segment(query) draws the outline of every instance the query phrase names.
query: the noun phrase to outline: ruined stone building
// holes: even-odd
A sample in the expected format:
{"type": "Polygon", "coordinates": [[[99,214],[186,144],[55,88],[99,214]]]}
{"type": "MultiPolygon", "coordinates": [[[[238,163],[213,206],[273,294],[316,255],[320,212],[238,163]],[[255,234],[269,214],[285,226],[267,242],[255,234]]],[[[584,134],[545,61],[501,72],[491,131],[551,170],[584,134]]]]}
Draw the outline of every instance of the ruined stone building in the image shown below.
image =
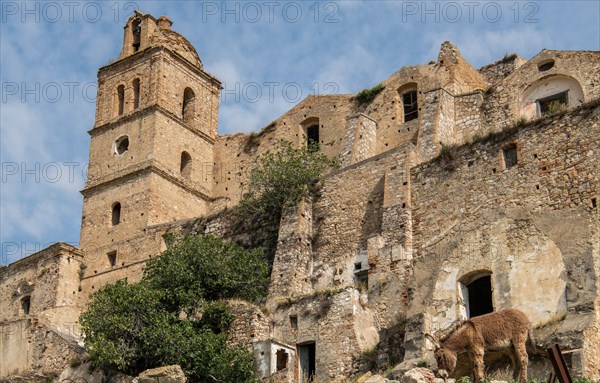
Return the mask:
{"type": "Polygon", "coordinates": [[[75,323],[90,293],[118,279],[140,280],[145,262],[165,250],[163,234],[184,229],[202,215],[207,233],[221,234],[220,211],[239,202],[248,173],[258,158],[285,140],[299,147],[315,140],[324,154],[339,161],[341,166],[323,178],[321,194],[282,218],[266,309],[239,303],[232,307],[237,316],[230,342],[247,345],[255,354],[257,374],[262,377],[277,373],[294,383],[313,373],[323,381],[341,381],[364,368],[369,355],[393,362],[423,358],[432,347],[422,334],[446,328],[455,321],[510,306],[524,311],[535,326],[539,346],[560,342],[574,371],[596,379],[600,377],[600,52],[543,50],[529,60],[513,54],[479,69],[473,68],[450,41],[442,45],[436,63],[406,66],[382,81],[383,88],[373,99],[361,102],[353,95],[309,96],[257,134],[218,135],[218,116],[221,82],[205,71],[195,48],[182,36],[171,29],[170,19],[137,13],[125,24],[123,48],[117,60],[99,69],[95,125],[90,129],[90,171],[84,190],[80,248],[59,243],[0,269],[1,376],[63,369],[72,355],[81,351],[75,323]]]}

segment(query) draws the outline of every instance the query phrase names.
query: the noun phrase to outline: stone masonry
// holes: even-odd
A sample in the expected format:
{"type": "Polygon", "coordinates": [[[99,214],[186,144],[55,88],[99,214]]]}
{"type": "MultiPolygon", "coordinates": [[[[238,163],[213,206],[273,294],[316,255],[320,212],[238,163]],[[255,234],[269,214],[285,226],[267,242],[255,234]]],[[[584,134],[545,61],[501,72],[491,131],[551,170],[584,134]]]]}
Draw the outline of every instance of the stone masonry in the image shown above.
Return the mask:
{"type": "Polygon", "coordinates": [[[478,70],[472,67],[450,41],[442,44],[437,61],[424,65],[404,66],[381,82],[382,88],[371,100],[361,101],[354,95],[309,96],[256,134],[217,134],[221,82],[205,71],[194,47],[172,28],[170,19],[137,13],[125,24],[123,50],[116,61],[99,69],[96,121],[90,132],[90,172],[84,189],[80,249],[59,243],[0,269],[0,376],[58,372],[84,350],[75,324],[92,291],[123,278],[133,283],[141,278],[145,262],[165,250],[164,233],[183,231],[231,236],[222,212],[241,201],[248,176],[260,156],[276,149],[281,140],[302,148],[310,136],[318,138],[319,150],[342,165],[323,177],[319,196],[304,200],[282,218],[267,302],[262,308],[243,302],[229,302],[235,318],[228,344],[244,346],[254,353],[257,376],[298,383],[312,375],[324,382],[341,382],[372,368],[431,357],[432,345],[422,334],[443,332],[456,321],[512,306],[525,312],[534,326],[539,348],[560,342],[573,374],[600,380],[600,52],[544,50],[529,60],[511,54],[478,70]]]}

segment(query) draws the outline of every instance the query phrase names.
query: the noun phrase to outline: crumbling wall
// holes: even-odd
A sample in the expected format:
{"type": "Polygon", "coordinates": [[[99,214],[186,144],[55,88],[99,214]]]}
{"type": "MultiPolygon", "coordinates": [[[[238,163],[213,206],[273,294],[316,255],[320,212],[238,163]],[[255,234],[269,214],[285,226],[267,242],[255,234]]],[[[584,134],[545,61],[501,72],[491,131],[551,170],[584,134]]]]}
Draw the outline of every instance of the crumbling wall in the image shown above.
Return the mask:
{"type": "MultiPolygon", "coordinates": [[[[432,331],[443,328],[462,315],[459,282],[471,273],[482,271],[492,274],[493,294],[494,309],[513,306],[524,310],[537,325],[559,321],[558,334],[564,331],[561,345],[574,349],[583,347],[586,354],[582,330],[593,325],[593,312],[598,293],[597,258],[594,254],[598,195],[600,191],[598,136],[600,113],[597,104],[556,115],[454,150],[451,154],[417,166],[411,171],[411,188],[414,243],[414,276],[410,286],[409,322],[405,345],[410,356],[418,356],[422,346],[422,331],[432,331]],[[502,152],[510,143],[517,146],[517,164],[507,169],[502,152]]],[[[584,357],[582,364],[584,369],[591,363],[584,357]]],[[[550,339],[541,339],[543,345],[550,339]]]]}
{"type": "Polygon", "coordinates": [[[503,79],[513,72],[518,68],[528,61],[527,60],[513,53],[493,63],[491,63],[483,67],[478,70],[479,72],[484,78],[488,83],[493,84],[503,79]]]}
{"type": "Polygon", "coordinates": [[[228,332],[227,347],[243,347],[252,352],[254,342],[264,341],[270,338],[270,326],[269,317],[257,306],[248,302],[232,300],[227,302],[229,312],[233,315],[234,319],[228,332]]]}
{"type": "Polygon", "coordinates": [[[76,305],[79,294],[79,274],[82,255],[78,249],[63,243],[57,243],[41,251],[1,269],[0,276],[0,379],[15,374],[28,374],[34,372],[45,373],[58,372],[66,366],[70,358],[82,351],[76,343],[79,337],[79,328],[76,322],[81,308],[76,305]],[[26,298],[28,302],[26,308],[23,303],[26,298]]]}
{"type": "Polygon", "coordinates": [[[583,91],[584,103],[600,97],[600,89],[597,85],[600,80],[600,53],[593,51],[566,51],[544,50],[503,79],[497,82],[486,91],[484,100],[481,109],[484,126],[491,131],[498,131],[509,128],[521,117],[521,104],[524,92],[530,85],[543,78],[550,79],[555,76],[564,76],[572,78],[578,82],[583,91]],[[554,66],[547,70],[540,70],[538,66],[554,59],[554,66]]]}
{"type": "Polygon", "coordinates": [[[215,143],[214,152],[214,167],[209,175],[214,181],[214,197],[219,199],[212,211],[216,212],[219,207],[236,205],[243,195],[250,171],[256,166],[257,159],[264,154],[277,149],[282,140],[290,142],[296,147],[306,146],[306,121],[313,123],[319,122],[319,149],[330,158],[335,158],[340,154],[342,141],[346,124],[346,118],[351,115],[350,95],[313,96],[311,95],[262,130],[258,133],[225,135],[218,136],[215,143]]]}

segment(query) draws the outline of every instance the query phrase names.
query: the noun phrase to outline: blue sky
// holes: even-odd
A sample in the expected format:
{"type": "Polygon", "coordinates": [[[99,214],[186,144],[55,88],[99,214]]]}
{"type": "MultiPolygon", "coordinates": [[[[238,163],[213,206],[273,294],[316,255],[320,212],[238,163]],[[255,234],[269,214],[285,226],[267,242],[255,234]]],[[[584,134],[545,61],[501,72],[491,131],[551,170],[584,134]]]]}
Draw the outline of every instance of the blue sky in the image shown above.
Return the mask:
{"type": "Polygon", "coordinates": [[[290,2],[270,1],[223,2],[219,1],[89,1],[1,1],[0,5],[0,79],[2,86],[0,125],[2,176],[0,187],[0,238],[2,245],[0,264],[7,264],[58,241],[78,243],[85,172],[89,151],[89,130],[94,124],[96,70],[117,57],[121,49],[124,23],[135,8],[155,16],[168,15],[174,23],[173,29],[182,34],[195,46],[207,71],[223,81],[225,90],[221,98],[219,133],[249,132],[267,125],[309,94],[353,93],[380,82],[404,65],[423,64],[436,59],[441,42],[451,40],[472,65],[478,68],[513,52],[529,59],[544,48],[570,50],[600,50],[600,6],[598,1],[500,1],[493,2],[351,1],[290,2]]]}

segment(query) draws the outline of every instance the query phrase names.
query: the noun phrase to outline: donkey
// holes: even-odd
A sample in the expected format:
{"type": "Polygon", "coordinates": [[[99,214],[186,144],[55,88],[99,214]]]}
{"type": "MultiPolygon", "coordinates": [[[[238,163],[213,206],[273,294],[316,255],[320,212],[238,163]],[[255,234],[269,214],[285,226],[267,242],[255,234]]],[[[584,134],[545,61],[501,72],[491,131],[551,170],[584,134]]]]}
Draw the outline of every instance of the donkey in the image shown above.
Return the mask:
{"type": "Polygon", "coordinates": [[[461,323],[454,329],[439,341],[429,333],[424,335],[433,340],[435,347],[434,352],[438,367],[438,375],[445,380],[455,368],[458,354],[467,352],[473,372],[475,383],[480,382],[484,377],[484,351],[491,350],[509,349],[509,353],[513,366],[513,379],[519,379],[523,382],[527,382],[527,374],[528,356],[525,343],[529,340],[533,353],[537,353],[530,322],[524,313],[518,310],[509,308],[496,312],[472,318],[461,323]]]}

